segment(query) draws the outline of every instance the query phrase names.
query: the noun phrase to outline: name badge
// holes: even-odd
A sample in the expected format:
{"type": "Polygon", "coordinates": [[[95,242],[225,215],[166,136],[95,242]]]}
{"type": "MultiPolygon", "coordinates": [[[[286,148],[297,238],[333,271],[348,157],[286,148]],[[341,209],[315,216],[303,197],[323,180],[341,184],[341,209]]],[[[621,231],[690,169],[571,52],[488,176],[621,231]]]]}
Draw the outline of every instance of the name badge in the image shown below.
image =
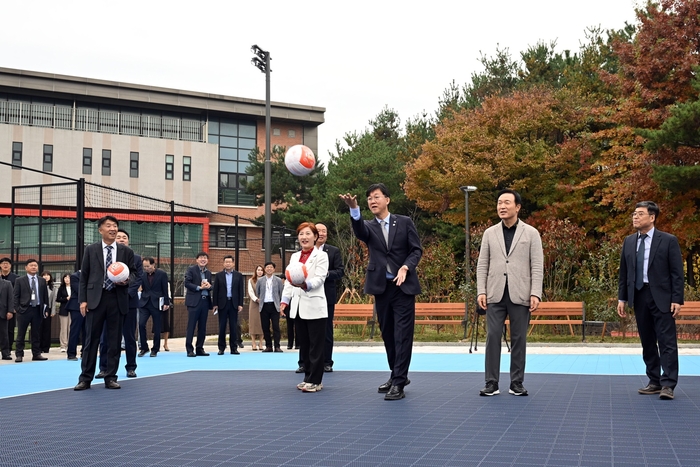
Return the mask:
{"type": "Polygon", "coordinates": [[[31,296],[31,300],[34,301],[36,300],[36,296],[34,292],[35,291],[32,291],[31,296]]]}

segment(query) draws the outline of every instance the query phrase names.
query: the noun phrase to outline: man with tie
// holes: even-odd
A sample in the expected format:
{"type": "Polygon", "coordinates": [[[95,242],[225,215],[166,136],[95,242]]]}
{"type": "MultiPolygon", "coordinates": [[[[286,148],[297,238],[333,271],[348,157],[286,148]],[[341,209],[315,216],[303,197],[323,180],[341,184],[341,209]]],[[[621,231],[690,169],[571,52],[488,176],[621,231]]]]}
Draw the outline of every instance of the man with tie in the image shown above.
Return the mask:
{"type": "MultiPolygon", "coordinates": [[[[12,272],[12,260],[8,257],[0,258],[0,278],[10,282],[13,287],[18,276],[12,272]]],[[[12,351],[12,347],[15,339],[15,332],[16,314],[13,313],[11,318],[7,319],[7,333],[9,344],[9,350],[12,351]]]]}
{"type": "Polygon", "coordinates": [[[318,232],[318,238],[316,245],[318,249],[327,253],[329,262],[327,278],[324,283],[324,290],[327,302],[328,316],[326,328],[326,337],[324,351],[324,372],[332,372],[334,362],[332,358],[334,339],[334,330],[333,323],[334,311],[337,298],[336,283],[341,280],[344,275],[344,266],[340,252],[337,247],[327,244],[327,238],[328,230],[326,225],[322,223],[318,223],[315,225],[318,232]]]}
{"type": "Polygon", "coordinates": [[[98,219],[98,230],[102,238],[101,241],[88,245],[85,249],[81,270],[79,290],[80,313],[85,317],[86,341],[84,345],[79,382],[73,389],[77,391],[89,389],[94,378],[97,361],[97,353],[102,332],[105,325],[107,330],[106,339],[108,356],[104,379],[106,389],[117,389],[121,387],[117,382],[117,373],[121,351],[121,341],[124,319],[129,310],[129,302],[128,287],[130,282],[135,280],[134,252],[127,246],[116,242],[118,230],[118,220],[110,214],[98,219]],[[124,262],[129,269],[130,275],[126,281],[115,283],[108,278],[107,271],[112,262],[124,262]]]}
{"type": "Polygon", "coordinates": [[[363,292],[374,295],[377,315],[391,373],[389,380],[378,388],[378,393],[385,393],[385,400],[398,400],[405,397],[404,387],[409,384],[408,373],[411,358],[415,321],[415,296],[421,293],[416,268],[422,256],[422,248],[415,225],[409,217],[389,213],[390,194],[386,186],[381,183],[370,185],[366,192],[368,206],[375,218],[371,220],[363,220],[355,195],[347,194],[339,196],[350,209],[353,230],[356,237],[367,245],[369,252],[369,260],[363,292]]]}
{"type": "Polygon", "coordinates": [[[139,334],[141,350],[139,356],[145,355],[149,350],[147,338],[146,324],[150,316],[152,320],[153,346],[150,350],[150,357],[156,357],[160,349],[161,328],[162,320],[161,313],[166,313],[170,306],[168,290],[168,278],[165,272],[156,268],[156,260],[152,257],[144,257],[142,262],[143,266],[142,281],[142,292],[138,304],[140,309],[139,318],[139,334]]]}
{"type": "Polygon", "coordinates": [[[48,316],[48,291],[45,280],[38,275],[38,262],[34,259],[27,259],[25,267],[27,275],[19,278],[15,281],[14,292],[14,308],[17,313],[16,361],[19,362],[23,361],[27,327],[31,324],[31,346],[34,361],[42,361],[48,358],[41,356],[40,341],[40,331],[42,320],[48,316]]]}
{"type": "Polygon", "coordinates": [[[206,329],[208,314],[212,308],[210,292],[212,287],[211,283],[212,279],[212,274],[206,267],[208,263],[208,254],[205,252],[201,252],[197,255],[196,262],[198,264],[192,266],[186,271],[184,284],[186,291],[185,304],[188,311],[188,322],[186,334],[186,345],[187,357],[205,356],[209,356],[209,353],[205,352],[203,347],[206,336],[206,329]],[[195,328],[197,328],[197,333],[196,350],[192,343],[194,336],[195,328]]]}
{"type": "Polygon", "coordinates": [[[228,322],[229,334],[229,342],[232,355],[239,355],[238,346],[237,325],[239,312],[243,310],[244,286],[244,282],[242,274],[234,270],[234,261],[233,256],[228,255],[224,257],[224,270],[216,274],[214,278],[212,294],[213,306],[214,314],[218,313],[219,319],[218,355],[224,355],[226,348],[226,330],[228,322]]]}
{"type": "Polygon", "coordinates": [[[629,236],[624,240],[620,262],[617,313],[622,317],[626,317],[626,305],[633,307],[643,351],[643,358],[649,380],[646,386],[638,390],[639,394],[659,394],[661,399],[673,400],[678,378],[678,351],[675,319],[678,315],[684,302],[684,277],[683,262],[678,241],[675,236],[656,229],[655,223],[660,213],[659,207],[652,201],[644,201],[636,204],[632,217],[632,225],[638,232],[629,236]]]}
{"type": "Polygon", "coordinates": [[[527,396],[528,392],[523,385],[526,361],[526,342],[530,313],[538,308],[542,295],[544,257],[540,234],[537,229],[518,219],[523,200],[519,193],[509,188],[498,192],[497,213],[501,222],[487,229],[483,235],[477,266],[477,301],[479,306],[486,310],[487,328],[487,337],[485,355],[485,386],[480,392],[480,396],[493,396],[500,393],[499,386],[502,332],[506,318],[510,319],[511,340],[512,344],[509,393],[515,396],[527,396]]]}
{"type": "Polygon", "coordinates": [[[2,360],[12,360],[9,340],[7,330],[7,324],[14,314],[14,297],[12,284],[8,281],[0,278],[0,352],[2,360]]]}

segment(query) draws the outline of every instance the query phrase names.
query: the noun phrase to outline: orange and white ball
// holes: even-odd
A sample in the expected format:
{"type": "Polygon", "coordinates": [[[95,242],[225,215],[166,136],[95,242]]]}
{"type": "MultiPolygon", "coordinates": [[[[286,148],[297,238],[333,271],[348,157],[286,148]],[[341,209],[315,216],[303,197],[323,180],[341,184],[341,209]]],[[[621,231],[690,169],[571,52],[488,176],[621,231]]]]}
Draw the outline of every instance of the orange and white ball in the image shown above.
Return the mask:
{"type": "Polygon", "coordinates": [[[304,283],[308,276],[307,270],[304,264],[298,262],[294,262],[286,267],[285,275],[288,281],[294,285],[298,286],[304,283]]]}
{"type": "Polygon", "coordinates": [[[314,169],[316,162],[315,157],[311,149],[304,145],[294,145],[288,149],[285,155],[285,164],[287,168],[293,175],[302,176],[308,175],[314,169]]]}
{"type": "Polygon", "coordinates": [[[125,282],[129,277],[130,272],[128,267],[125,263],[121,262],[114,262],[107,268],[107,275],[110,280],[115,283],[125,282]]]}

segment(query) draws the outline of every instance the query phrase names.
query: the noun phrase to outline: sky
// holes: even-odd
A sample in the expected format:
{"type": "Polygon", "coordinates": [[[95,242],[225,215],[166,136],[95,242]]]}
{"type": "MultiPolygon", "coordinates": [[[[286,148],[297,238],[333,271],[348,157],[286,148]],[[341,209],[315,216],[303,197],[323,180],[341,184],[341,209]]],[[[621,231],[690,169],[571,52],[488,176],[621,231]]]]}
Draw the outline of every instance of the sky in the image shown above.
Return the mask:
{"type": "Polygon", "coordinates": [[[251,64],[253,43],[271,53],[271,101],[325,107],[325,122],[319,129],[318,157],[325,162],[346,133],[363,131],[385,106],[396,111],[403,122],[423,113],[434,114],[444,90],[454,81],[460,86],[469,82],[473,73],[482,71],[479,56],[493,56],[498,48],[507,48],[513,57],[540,41],[547,43],[556,40],[558,50],[578,51],[590,26],[616,30],[635,21],[634,9],[640,0],[495,0],[487,1],[461,0],[397,1],[393,0],[319,1],[293,0],[222,1],[124,0],[119,2],[23,0],[3,3],[0,67],[37,71],[265,100],[265,75],[251,64]]]}

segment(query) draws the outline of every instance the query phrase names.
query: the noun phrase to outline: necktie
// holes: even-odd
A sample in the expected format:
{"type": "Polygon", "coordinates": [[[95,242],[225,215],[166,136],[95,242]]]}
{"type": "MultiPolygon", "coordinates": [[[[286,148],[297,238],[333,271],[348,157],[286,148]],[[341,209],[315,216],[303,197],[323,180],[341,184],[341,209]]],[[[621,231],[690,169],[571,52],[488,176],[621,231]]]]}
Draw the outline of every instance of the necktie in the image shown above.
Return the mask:
{"type": "Polygon", "coordinates": [[[114,287],[114,283],[110,280],[107,274],[107,270],[112,263],[113,262],[112,257],[112,246],[106,246],[107,252],[106,257],[105,270],[104,283],[104,287],[106,290],[110,290],[114,287]]]}
{"type": "Polygon", "coordinates": [[[32,296],[33,298],[30,303],[30,306],[34,307],[38,305],[38,293],[36,285],[36,278],[34,275],[31,279],[31,284],[32,296]]]}
{"type": "Polygon", "coordinates": [[[641,290],[644,285],[643,275],[644,269],[644,264],[645,250],[646,246],[645,239],[647,238],[647,234],[641,234],[640,237],[639,247],[638,247],[636,256],[635,277],[635,286],[637,290],[641,290]]]}
{"type": "MultiPolygon", "coordinates": [[[[388,232],[387,230],[388,222],[384,220],[380,220],[380,223],[383,235],[388,249],[388,232]]],[[[393,274],[390,267],[388,261],[387,262],[386,269],[389,274],[393,274]]]]}

